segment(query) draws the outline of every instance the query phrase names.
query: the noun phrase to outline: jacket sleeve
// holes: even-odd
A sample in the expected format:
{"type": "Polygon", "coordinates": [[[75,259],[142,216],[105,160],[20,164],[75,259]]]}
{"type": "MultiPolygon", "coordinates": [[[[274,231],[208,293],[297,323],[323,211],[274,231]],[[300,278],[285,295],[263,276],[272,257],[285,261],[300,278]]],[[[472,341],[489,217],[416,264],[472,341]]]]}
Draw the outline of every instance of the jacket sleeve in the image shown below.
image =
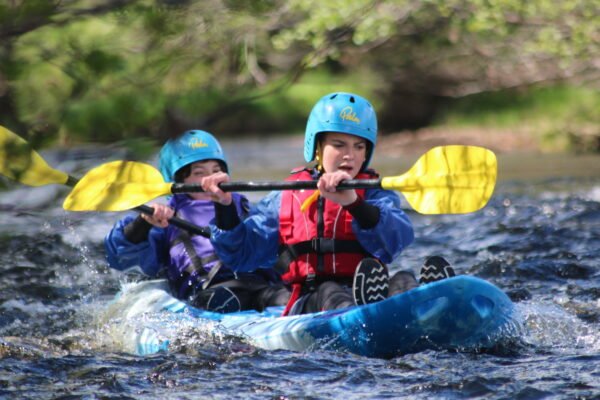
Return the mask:
{"type": "Polygon", "coordinates": [[[272,192],[255,206],[251,208],[247,217],[231,230],[219,229],[211,220],[211,241],[218,256],[223,263],[233,269],[240,272],[247,272],[252,271],[260,267],[271,266],[276,262],[278,255],[279,231],[279,211],[281,199],[281,192],[272,192]]]}
{"type": "Polygon", "coordinates": [[[366,191],[365,200],[370,204],[379,208],[380,212],[379,222],[372,229],[362,229],[355,220],[352,222],[353,230],[362,246],[370,253],[385,263],[390,263],[409,245],[414,241],[414,233],[412,224],[408,217],[400,207],[400,198],[395,192],[387,190],[374,189],[366,191]]]}
{"type": "Polygon", "coordinates": [[[106,253],[106,257],[110,267],[120,271],[137,271],[151,277],[157,276],[161,270],[163,266],[167,264],[168,252],[165,230],[153,227],[148,234],[148,239],[137,244],[132,243],[125,238],[124,233],[124,227],[129,223],[135,219],[131,216],[128,216],[117,222],[113,228],[105,238],[104,242],[106,253]]]}

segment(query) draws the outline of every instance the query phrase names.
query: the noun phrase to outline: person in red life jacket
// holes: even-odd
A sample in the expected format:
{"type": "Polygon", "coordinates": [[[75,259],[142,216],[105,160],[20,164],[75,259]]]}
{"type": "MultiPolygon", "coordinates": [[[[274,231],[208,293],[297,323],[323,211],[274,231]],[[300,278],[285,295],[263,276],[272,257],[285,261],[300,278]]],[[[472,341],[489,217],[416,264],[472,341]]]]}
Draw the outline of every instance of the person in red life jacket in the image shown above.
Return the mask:
{"type": "Polygon", "coordinates": [[[352,93],[332,93],[321,98],[313,108],[308,119],[305,135],[304,158],[309,163],[316,160],[315,166],[294,170],[288,180],[317,180],[317,190],[293,190],[272,192],[261,201],[245,220],[241,221],[236,212],[231,194],[219,190],[218,183],[230,181],[227,174],[218,173],[202,179],[203,189],[215,195],[215,219],[211,226],[211,241],[220,259],[236,271],[252,271],[259,266],[271,265],[282,272],[282,278],[292,292],[284,314],[298,314],[335,309],[376,301],[419,285],[411,272],[401,270],[388,281],[387,268],[382,264],[392,262],[414,239],[412,224],[400,207],[400,199],[397,193],[382,189],[353,190],[337,190],[340,182],[352,179],[376,178],[378,173],[368,168],[376,144],[377,134],[377,116],[370,103],[362,97],[352,93]]]}
{"type": "MultiPolygon", "coordinates": [[[[289,292],[283,285],[279,276],[271,269],[260,268],[250,273],[236,273],[218,259],[208,238],[201,235],[196,235],[169,224],[168,220],[175,215],[200,227],[207,227],[210,220],[214,218],[214,207],[209,193],[192,193],[188,194],[176,194],[170,197],[168,204],[153,203],[154,213],[150,215],[127,216],[116,224],[105,239],[105,247],[110,267],[122,271],[140,268],[144,275],[151,277],[166,275],[173,295],[197,307],[219,312],[232,312],[250,309],[262,310],[267,307],[287,304],[289,292]]],[[[159,168],[165,181],[191,184],[200,182],[203,177],[217,172],[228,173],[228,165],[221,146],[212,134],[199,130],[189,130],[176,139],[169,139],[162,148],[159,155],[159,168]]],[[[233,211],[237,216],[247,213],[249,206],[247,198],[235,192],[232,196],[233,211]]]]}

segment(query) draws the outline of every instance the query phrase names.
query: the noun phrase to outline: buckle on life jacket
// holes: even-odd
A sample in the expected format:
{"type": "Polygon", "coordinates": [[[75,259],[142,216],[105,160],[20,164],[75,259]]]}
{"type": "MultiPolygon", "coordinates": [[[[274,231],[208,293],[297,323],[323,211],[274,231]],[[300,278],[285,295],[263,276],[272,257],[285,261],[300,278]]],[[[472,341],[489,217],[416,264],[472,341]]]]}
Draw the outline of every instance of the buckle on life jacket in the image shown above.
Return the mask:
{"type": "Polygon", "coordinates": [[[313,238],[311,241],[311,247],[313,252],[317,254],[326,254],[335,252],[335,240],[326,238],[313,238]]]}
{"type": "Polygon", "coordinates": [[[316,282],[317,284],[316,278],[316,274],[312,273],[309,273],[306,278],[306,279],[302,285],[302,294],[313,292],[316,290],[316,282]]]}

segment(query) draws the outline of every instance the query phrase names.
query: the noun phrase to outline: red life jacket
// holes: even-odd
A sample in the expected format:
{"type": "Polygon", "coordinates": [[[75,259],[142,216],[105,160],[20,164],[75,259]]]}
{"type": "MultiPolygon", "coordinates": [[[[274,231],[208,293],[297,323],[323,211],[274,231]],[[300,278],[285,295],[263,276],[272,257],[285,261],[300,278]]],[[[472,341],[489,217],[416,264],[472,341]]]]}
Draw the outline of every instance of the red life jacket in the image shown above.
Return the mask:
{"type": "MultiPolygon", "coordinates": [[[[303,213],[300,208],[304,201],[313,194],[315,190],[287,190],[282,192],[279,220],[280,226],[279,232],[280,252],[279,265],[284,267],[282,278],[287,284],[292,284],[293,292],[285,314],[299,296],[301,287],[306,281],[351,279],[359,262],[368,255],[357,240],[352,228],[353,215],[338,204],[320,197],[303,213]]],[[[286,181],[313,180],[310,171],[304,169],[293,173],[286,181]]],[[[356,179],[371,179],[378,177],[373,170],[357,174],[356,179]]],[[[357,196],[364,198],[365,189],[357,189],[357,196]]]]}

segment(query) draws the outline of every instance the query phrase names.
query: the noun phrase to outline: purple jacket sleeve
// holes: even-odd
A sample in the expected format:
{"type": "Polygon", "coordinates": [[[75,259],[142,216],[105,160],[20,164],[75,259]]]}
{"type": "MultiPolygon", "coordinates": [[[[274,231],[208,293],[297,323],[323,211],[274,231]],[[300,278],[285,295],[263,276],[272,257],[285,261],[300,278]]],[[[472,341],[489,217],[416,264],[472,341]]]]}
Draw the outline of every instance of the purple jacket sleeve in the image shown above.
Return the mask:
{"type": "Polygon", "coordinates": [[[281,197],[281,192],[272,192],[255,206],[251,208],[248,217],[232,230],[221,230],[211,223],[211,240],[217,254],[223,263],[236,271],[245,272],[253,271],[259,267],[272,266],[277,261],[279,240],[279,212],[281,197]]]}
{"type": "Polygon", "coordinates": [[[148,240],[142,242],[138,244],[131,243],[125,238],[123,230],[126,225],[135,218],[131,216],[127,216],[118,222],[104,239],[107,260],[111,268],[121,271],[138,271],[148,276],[153,277],[157,276],[163,266],[167,264],[168,251],[166,234],[164,229],[156,228],[151,229],[148,236],[148,240]]]}

